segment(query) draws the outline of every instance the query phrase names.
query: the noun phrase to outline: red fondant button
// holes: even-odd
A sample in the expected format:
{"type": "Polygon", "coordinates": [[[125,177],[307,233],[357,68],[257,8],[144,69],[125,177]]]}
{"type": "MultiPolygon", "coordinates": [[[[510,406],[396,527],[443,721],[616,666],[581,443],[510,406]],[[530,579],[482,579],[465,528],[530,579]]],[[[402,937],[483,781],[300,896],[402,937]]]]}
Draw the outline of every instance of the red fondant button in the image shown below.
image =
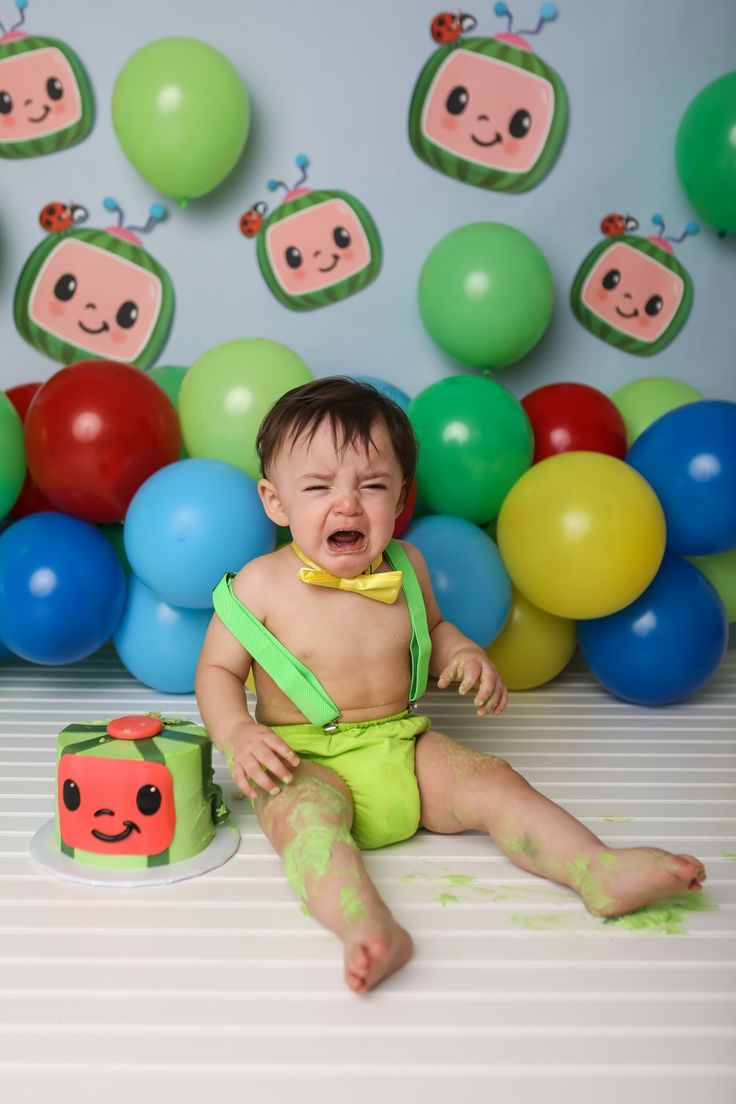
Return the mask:
{"type": "Polygon", "coordinates": [[[113,719],[107,726],[106,731],[111,737],[119,739],[135,740],[153,737],[160,733],[164,727],[162,721],[158,718],[145,715],[130,715],[113,719]]]}

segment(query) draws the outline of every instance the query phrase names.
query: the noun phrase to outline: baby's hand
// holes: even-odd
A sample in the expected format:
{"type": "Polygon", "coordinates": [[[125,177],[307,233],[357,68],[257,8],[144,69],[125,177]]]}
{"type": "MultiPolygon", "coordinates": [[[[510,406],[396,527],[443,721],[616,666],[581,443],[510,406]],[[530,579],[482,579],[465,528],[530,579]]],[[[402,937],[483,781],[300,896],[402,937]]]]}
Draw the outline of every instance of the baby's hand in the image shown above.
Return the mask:
{"type": "Polygon", "coordinates": [[[438,680],[438,688],[443,689],[453,682],[460,682],[459,692],[462,696],[478,684],[478,691],[474,699],[477,715],[482,717],[491,712],[498,716],[505,708],[508,700],[506,689],[495,668],[481,648],[463,648],[457,652],[441,673],[438,680]]]}
{"type": "Polygon", "coordinates": [[[257,786],[272,796],[281,792],[273,779],[279,779],[285,783],[291,783],[293,776],[287,764],[298,766],[299,758],[282,738],[265,725],[254,723],[244,723],[223,743],[222,752],[234,781],[242,792],[254,799],[258,796],[257,786]]]}

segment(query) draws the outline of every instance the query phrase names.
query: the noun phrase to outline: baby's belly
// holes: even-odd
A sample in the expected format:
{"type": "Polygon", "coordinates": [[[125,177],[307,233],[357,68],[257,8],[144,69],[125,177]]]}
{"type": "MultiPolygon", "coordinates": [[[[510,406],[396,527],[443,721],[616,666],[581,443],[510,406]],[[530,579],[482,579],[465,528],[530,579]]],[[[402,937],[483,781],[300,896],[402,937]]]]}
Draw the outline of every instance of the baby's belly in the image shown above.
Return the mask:
{"type": "MultiPolygon", "coordinates": [[[[340,711],[340,720],[344,722],[367,720],[395,714],[407,708],[410,685],[410,673],[408,657],[404,651],[399,654],[345,659],[315,657],[302,660],[317,678],[340,711]]],[[[267,725],[298,723],[306,719],[259,665],[254,665],[254,678],[257,695],[256,720],[267,725]]]]}

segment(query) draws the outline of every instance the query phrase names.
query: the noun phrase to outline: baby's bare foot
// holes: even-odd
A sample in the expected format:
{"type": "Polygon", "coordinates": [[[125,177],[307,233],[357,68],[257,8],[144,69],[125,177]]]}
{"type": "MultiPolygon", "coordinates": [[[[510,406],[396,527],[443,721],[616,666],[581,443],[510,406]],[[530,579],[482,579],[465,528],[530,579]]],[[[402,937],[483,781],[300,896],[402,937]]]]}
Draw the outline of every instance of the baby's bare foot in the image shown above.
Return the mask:
{"type": "Polygon", "coordinates": [[[593,915],[605,917],[618,916],[638,909],[651,902],[690,890],[699,891],[707,875],[703,864],[694,856],[682,854],[676,855],[657,848],[606,849],[590,857],[583,857],[568,865],[570,883],[580,894],[587,908],[593,915]]]}
{"type": "Polygon", "coordinates": [[[381,980],[404,965],[411,956],[413,945],[410,935],[388,914],[368,919],[354,926],[345,937],[345,976],[348,986],[356,992],[366,992],[374,987],[381,980]]]}

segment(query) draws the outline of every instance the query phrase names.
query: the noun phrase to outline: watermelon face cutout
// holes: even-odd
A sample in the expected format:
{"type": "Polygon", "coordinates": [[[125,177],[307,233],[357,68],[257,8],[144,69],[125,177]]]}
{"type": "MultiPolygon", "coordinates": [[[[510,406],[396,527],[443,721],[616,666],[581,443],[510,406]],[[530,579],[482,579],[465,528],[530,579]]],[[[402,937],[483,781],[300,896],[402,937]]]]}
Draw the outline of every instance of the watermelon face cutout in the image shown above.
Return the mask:
{"type": "MultiPolygon", "coordinates": [[[[571,292],[571,306],[577,319],[597,337],[629,353],[645,356],[653,355],[668,345],[680,331],[687,318],[692,305],[693,291],[689,275],[672,253],[670,241],[680,241],[689,234],[697,232],[697,227],[690,223],[680,239],[667,239],[659,235],[649,239],[624,233],[612,234],[592,250],[577,273],[571,292]]],[[[660,216],[654,216],[655,224],[664,229],[660,216]]]]}
{"type": "Polygon", "coordinates": [[[129,760],[104,759],[65,754],[60,759],[57,772],[59,825],[62,843],[67,847],[104,855],[157,855],[169,848],[174,836],[176,821],[172,775],[163,763],[129,760]]]}
{"type": "Polygon", "coordinates": [[[368,211],[355,197],[344,192],[331,190],[311,191],[299,186],[306,177],[307,158],[300,154],[296,160],[303,172],[298,185],[290,190],[282,181],[269,181],[269,188],[285,187],[287,193],[284,202],[264,220],[265,204],[257,204],[241,218],[241,231],[248,237],[258,236],[257,251],[259,267],[269,288],[282,304],[294,310],[310,310],[342,300],[361,290],[374,280],[380,270],[382,255],[380,239],[375,223],[368,211]]]}
{"type": "Polygon", "coordinates": [[[52,234],[33,251],[20,274],[15,294],[14,312],[17,329],[28,342],[52,358],[66,364],[89,357],[116,361],[144,368],[151,366],[164,348],[175,307],[173,287],[166,271],[147,253],[133,230],[115,226],[102,230],[74,226],[52,234]]]}
{"type": "Polygon", "coordinates": [[[0,36],[0,157],[15,159],[44,155],[76,144],[87,136],[94,122],[94,104],[89,78],[78,56],[68,45],[56,39],[29,35],[16,29],[23,24],[26,3],[15,1],[21,18],[10,31],[0,36]]]}
{"type": "Polygon", "coordinates": [[[568,113],[566,89],[556,72],[533,53],[528,42],[518,34],[504,33],[494,38],[459,37],[435,51],[421,72],[412,97],[409,116],[409,138],[416,154],[433,168],[464,182],[497,191],[520,192],[533,188],[547,174],[560,150],[566,129],[568,113]]]}

